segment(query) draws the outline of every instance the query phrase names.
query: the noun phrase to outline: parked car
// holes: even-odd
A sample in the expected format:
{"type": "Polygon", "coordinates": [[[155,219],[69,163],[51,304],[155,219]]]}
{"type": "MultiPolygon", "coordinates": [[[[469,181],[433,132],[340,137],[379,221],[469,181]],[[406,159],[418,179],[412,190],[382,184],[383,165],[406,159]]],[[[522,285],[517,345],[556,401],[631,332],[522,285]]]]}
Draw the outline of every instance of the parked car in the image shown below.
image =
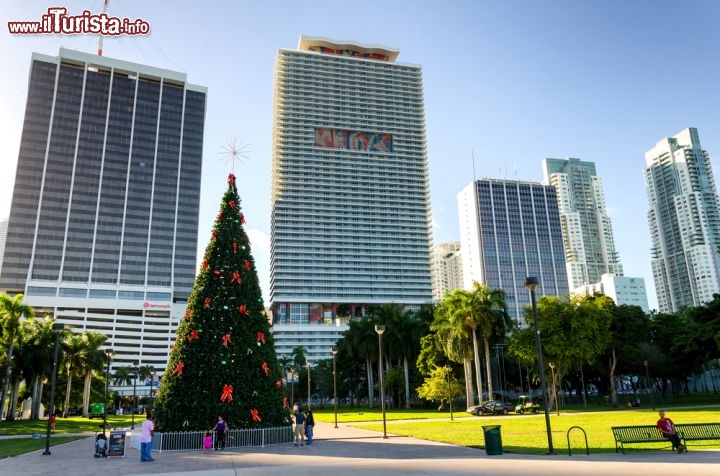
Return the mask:
{"type": "Polygon", "coordinates": [[[500,401],[491,401],[483,402],[479,405],[472,406],[467,408],[466,412],[477,416],[481,416],[485,414],[502,414],[506,415],[514,409],[508,404],[500,401]]]}

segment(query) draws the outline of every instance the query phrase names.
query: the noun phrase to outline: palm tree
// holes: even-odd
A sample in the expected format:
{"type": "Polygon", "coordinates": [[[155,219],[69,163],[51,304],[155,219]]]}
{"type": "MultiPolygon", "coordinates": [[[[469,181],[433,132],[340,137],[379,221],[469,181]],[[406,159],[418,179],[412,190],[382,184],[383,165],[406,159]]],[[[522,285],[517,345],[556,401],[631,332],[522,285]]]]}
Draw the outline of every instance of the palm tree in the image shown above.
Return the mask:
{"type": "Polygon", "coordinates": [[[135,375],[134,368],[129,366],[123,366],[117,368],[113,376],[113,384],[117,386],[126,385],[132,385],[135,375]]]}
{"type": "MultiPolygon", "coordinates": [[[[21,381],[26,381],[25,387],[29,388],[36,383],[35,378],[36,374],[42,374],[47,366],[46,362],[52,362],[53,341],[52,320],[48,319],[47,330],[43,336],[43,321],[30,318],[21,322],[15,335],[15,349],[13,353],[13,370],[10,389],[10,403],[8,408],[17,408],[18,395],[21,381]]],[[[13,419],[13,415],[8,413],[8,420],[13,419]]],[[[31,408],[31,419],[33,417],[31,408]]]]}
{"type": "Polygon", "coordinates": [[[137,367],[137,377],[141,382],[145,382],[150,379],[154,376],[155,370],[153,366],[148,364],[137,367]]]}
{"type": "Polygon", "coordinates": [[[82,338],[82,335],[71,333],[67,335],[62,344],[65,357],[63,361],[63,366],[67,376],[65,401],[63,409],[63,417],[66,417],[69,409],[72,383],[73,376],[77,369],[81,364],[81,355],[85,347],[85,343],[82,338]]]}
{"type": "Polygon", "coordinates": [[[83,416],[87,417],[89,412],[90,395],[93,372],[103,372],[107,363],[107,356],[105,352],[102,348],[106,343],[108,338],[105,334],[89,331],[85,331],[82,335],[85,345],[84,351],[81,355],[81,368],[84,373],[83,400],[83,416]]]}
{"type": "Polygon", "coordinates": [[[493,399],[493,386],[490,357],[489,340],[494,335],[504,337],[506,331],[508,319],[505,298],[505,292],[498,289],[491,289],[487,286],[474,281],[472,293],[472,314],[475,325],[483,340],[487,379],[488,393],[490,399],[493,399]]]}
{"type": "Polygon", "coordinates": [[[292,351],[292,358],[293,364],[296,369],[299,369],[306,365],[307,360],[306,355],[306,349],[302,346],[295,346],[292,351]]]}
{"type": "MultiPolygon", "coordinates": [[[[0,319],[4,336],[7,343],[7,354],[5,374],[0,402],[0,420],[6,409],[6,399],[8,392],[8,387],[11,373],[13,350],[15,342],[15,335],[19,326],[22,317],[34,317],[34,312],[33,308],[24,304],[24,295],[18,294],[12,298],[5,293],[0,296],[0,319]]],[[[14,412],[8,410],[8,417],[14,412]]]]}
{"type": "Polygon", "coordinates": [[[155,372],[154,366],[147,364],[137,367],[137,378],[142,381],[145,381],[151,378],[155,372]]]}
{"type": "Polygon", "coordinates": [[[477,332],[478,322],[475,317],[474,292],[465,290],[455,290],[448,294],[445,299],[448,313],[451,321],[451,325],[461,328],[466,327],[470,329],[471,333],[475,368],[478,403],[481,403],[483,399],[482,384],[482,374],[479,355],[479,347],[477,337],[477,332]]]}
{"type": "Polygon", "coordinates": [[[373,408],[374,404],[374,384],[372,364],[378,357],[379,352],[377,335],[375,331],[375,325],[377,322],[371,314],[363,319],[350,322],[348,330],[343,333],[343,338],[346,342],[349,350],[352,357],[358,359],[365,361],[366,367],[368,390],[368,396],[369,408],[373,408]]]}
{"type": "Polygon", "coordinates": [[[386,325],[384,352],[388,359],[397,358],[402,361],[404,371],[405,391],[405,408],[410,408],[410,394],[409,359],[416,357],[419,351],[420,333],[421,326],[418,318],[413,312],[404,312],[399,306],[392,304],[385,304],[376,309],[374,314],[379,322],[386,325]]]}
{"type": "Polygon", "coordinates": [[[49,317],[41,319],[30,318],[23,321],[18,331],[17,356],[18,377],[22,376],[31,392],[32,405],[30,418],[36,420],[42,417],[40,410],[44,384],[47,376],[52,374],[53,366],[55,332],[51,328],[56,319],[49,317]]]}
{"type": "MultiPolygon", "coordinates": [[[[17,408],[20,384],[23,380],[27,382],[26,387],[30,387],[33,376],[32,368],[33,358],[35,354],[31,341],[34,335],[33,329],[34,325],[33,318],[22,321],[16,334],[16,338],[13,361],[13,368],[9,393],[9,404],[8,408],[13,410],[17,408]]],[[[8,413],[8,419],[12,419],[12,415],[8,413]]]]}
{"type": "Polygon", "coordinates": [[[472,366],[471,361],[473,354],[473,348],[470,342],[469,329],[463,325],[458,325],[455,318],[456,314],[451,304],[451,300],[448,295],[436,307],[432,324],[430,326],[430,330],[435,333],[435,339],[439,348],[442,349],[444,354],[452,361],[463,364],[466,390],[466,400],[468,403],[473,402],[472,377],[472,366]]]}

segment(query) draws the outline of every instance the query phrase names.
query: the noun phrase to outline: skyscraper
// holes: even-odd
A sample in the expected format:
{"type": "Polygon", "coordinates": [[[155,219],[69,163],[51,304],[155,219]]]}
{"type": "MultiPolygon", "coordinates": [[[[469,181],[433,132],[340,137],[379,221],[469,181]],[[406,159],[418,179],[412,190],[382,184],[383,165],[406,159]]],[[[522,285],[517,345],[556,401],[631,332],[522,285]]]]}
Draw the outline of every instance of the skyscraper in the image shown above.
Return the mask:
{"type": "Polygon", "coordinates": [[[674,312],[684,306],[697,306],[712,300],[713,294],[720,291],[720,212],[716,187],[709,155],[701,146],[697,130],[693,128],[688,128],[674,136],[663,139],[645,154],[646,164],[645,175],[649,204],[648,217],[652,243],[652,267],[660,312],[674,312]]]}
{"type": "Polygon", "coordinates": [[[463,288],[464,283],[463,279],[462,260],[460,246],[460,242],[450,242],[433,245],[431,248],[431,272],[433,297],[434,301],[438,302],[442,300],[447,292],[463,288]]]}
{"type": "Polygon", "coordinates": [[[34,306],[40,314],[53,313],[59,320],[77,331],[91,330],[107,334],[114,354],[114,365],[127,365],[134,361],[164,370],[177,323],[193,285],[195,271],[203,133],[207,88],[186,83],[186,74],[64,49],[56,57],[33,53],[25,116],[0,284],[0,288],[12,293],[25,293],[27,304],[34,306]]]}
{"type": "Polygon", "coordinates": [[[9,218],[5,218],[0,221],[0,272],[1,274],[3,258],[7,233],[9,218]]]}
{"type": "Polygon", "coordinates": [[[610,273],[622,276],[623,272],[615,246],[611,222],[606,210],[602,182],[596,172],[595,163],[572,158],[564,159],[547,158],[543,161],[544,183],[555,187],[557,195],[562,228],[568,279],[570,289],[599,282],[602,275],[610,273]]]}
{"type": "Polygon", "coordinates": [[[569,293],[560,220],[555,189],[551,186],[530,182],[493,179],[480,179],[472,182],[458,193],[458,209],[465,289],[471,289],[475,281],[491,288],[505,291],[508,314],[523,324],[523,308],[530,303],[529,293],[524,284],[525,278],[531,276],[539,278],[541,295],[563,296],[569,293]]]}
{"type": "Polygon", "coordinates": [[[273,135],[270,301],[274,316],[274,332],[279,355],[289,354],[294,346],[304,345],[312,358],[329,358],[329,347],[338,339],[348,320],[361,317],[370,304],[394,303],[414,308],[432,300],[429,257],[430,240],[429,186],[421,67],[395,62],[399,52],[390,48],[301,36],[297,50],[279,49],[276,60],[273,135]]]}

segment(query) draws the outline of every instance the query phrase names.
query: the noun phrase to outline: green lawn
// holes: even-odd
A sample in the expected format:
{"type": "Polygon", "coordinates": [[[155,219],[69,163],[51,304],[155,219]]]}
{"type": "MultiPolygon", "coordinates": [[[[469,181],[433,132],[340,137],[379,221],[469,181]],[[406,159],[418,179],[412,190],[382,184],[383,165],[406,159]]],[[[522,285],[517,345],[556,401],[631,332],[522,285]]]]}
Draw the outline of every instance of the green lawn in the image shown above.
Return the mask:
{"type": "MultiPolygon", "coordinates": [[[[544,414],[473,417],[461,410],[453,412],[455,421],[449,421],[450,412],[439,412],[434,409],[422,410],[386,409],[387,433],[471,447],[484,447],[484,426],[500,425],[503,448],[507,452],[531,454],[545,454],[548,446],[544,414]]],[[[558,453],[566,453],[568,449],[567,430],[577,425],[586,431],[590,452],[597,453],[616,451],[610,426],[654,424],[658,417],[656,411],[649,408],[631,409],[593,406],[586,409],[580,405],[562,411],[559,416],[554,413],[550,415],[554,449],[558,453]]],[[[0,422],[0,435],[29,435],[39,432],[43,438],[39,440],[24,438],[0,440],[0,458],[44,448],[47,420],[29,421],[0,422]]],[[[674,405],[664,405],[669,417],[677,423],[720,422],[720,402],[714,394],[707,400],[695,402],[676,401],[674,405]],[[698,404],[711,405],[701,407],[677,406],[677,405],[698,404]]],[[[354,408],[338,406],[338,423],[351,423],[355,426],[382,432],[382,414],[380,408],[354,408]]],[[[55,435],[51,438],[52,444],[58,444],[68,440],[57,435],[72,433],[93,433],[101,430],[102,420],[73,417],[69,418],[58,418],[55,435]]],[[[335,414],[332,405],[312,406],[316,420],[333,423],[335,414]]],[[[570,433],[570,442],[573,453],[585,452],[585,444],[582,431],[574,430],[570,433]]],[[[110,428],[129,428],[133,419],[130,415],[107,417],[110,428]]],[[[689,448],[720,448],[720,441],[692,443],[689,448]]],[[[634,445],[639,448],[663,448],[661,444],[634,445]]],[[[144,419],[144,415],[135,415],[136,428],[144,419]]]]}
{"type": "MultiPolygon", "coordinates": [[[[41,449],[44,450],[46,443],[45,434],[43,434],[41,439],[33,439],[28,437],[7,439],[0,440],[0,459],[27,453],[41,449]]],[[[50,441],[50,447],[76,440],[82,437],[52,437],[50,441]]],[[[90,447],[87,452],[91,453],[94,451],[94,447],[90,447]]]]}
{"type": "MultiPolygon", "coordinates": [[[[387,421],[387,433],[471,447],[484,447],[484,426],[500,425],[503,448],[506,452],[530,454],[547,454],[548,442],[544,414],[534,415],[517,415],[512,414],[505,416],[463,417],[453,421],[445,420],[420,420],[409,422],[387,421]]],[[[610,426],[654,424],[658,420],[657,412],[650,409],[583,413],[563,413],[559,416],[554,413],[550,415],[551,433],[555,452],[565,454],[568,450],[567,432],[571,427],[579,426],[586,432],[588,445],[591,453],[615,452],[615,444],[610,426]]],[[[680,409],[668,410],[667,415],[677,423],[720,422],[719,406],[712,408],[680,409]]],[[[582,431],[575,429],[570,433],[570,444],[574,454],[585,452],[585,442],[582,431]]],[[[720,440],[690,443],[688,449],[705,448],[720,448],[720,440]]],[[[355,426],[381,432],[383,424],[375,422],[363,424],[359,423],[355,426]]],[[[643,444],[630,446],[640,449],[670,447],[662,444],[643,444]]]]}
{"type": "MultiPolygon", "coordinates": [[[[71,417],[67,418],[57,418],[55,429],[55,434],[80,433],[94,433],[102,430],[102,419],[90,419],[82,417],[71,417]]],[[[47,418],[39,420],[26,420],[4,421],[0,422],[0,435],[30,435],[34,433],[40,433],[45,435],[47,431],[47,418]]],[[[131,427],[132,415],[115,416],[111,414],[108,418],[109,428],[131,427]]],[[[135,415],[135,425],[137,426],[145,420],[145,415],[135,415]]]]}

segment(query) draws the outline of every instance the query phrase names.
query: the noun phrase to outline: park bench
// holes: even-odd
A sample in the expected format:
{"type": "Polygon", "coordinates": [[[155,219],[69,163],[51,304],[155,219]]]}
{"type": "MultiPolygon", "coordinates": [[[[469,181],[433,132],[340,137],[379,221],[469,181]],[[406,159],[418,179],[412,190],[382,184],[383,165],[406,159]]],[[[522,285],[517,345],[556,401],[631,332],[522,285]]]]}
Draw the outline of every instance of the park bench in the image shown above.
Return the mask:
{"type": "MultiPolygon", "coordinates": [[[[628,444],[647,443],[670,443],[654,425],[642,425],[640,426],[629,426],[611,427],[614,436],[616,447],[616,452],[621,451],[625,455],[624,445],[628,444]]],[[[720,440],[720,423],[692,423],[688,424],[680,424],[674,425],[683,445],[687,448],[687,441],[720,440]]]]}

